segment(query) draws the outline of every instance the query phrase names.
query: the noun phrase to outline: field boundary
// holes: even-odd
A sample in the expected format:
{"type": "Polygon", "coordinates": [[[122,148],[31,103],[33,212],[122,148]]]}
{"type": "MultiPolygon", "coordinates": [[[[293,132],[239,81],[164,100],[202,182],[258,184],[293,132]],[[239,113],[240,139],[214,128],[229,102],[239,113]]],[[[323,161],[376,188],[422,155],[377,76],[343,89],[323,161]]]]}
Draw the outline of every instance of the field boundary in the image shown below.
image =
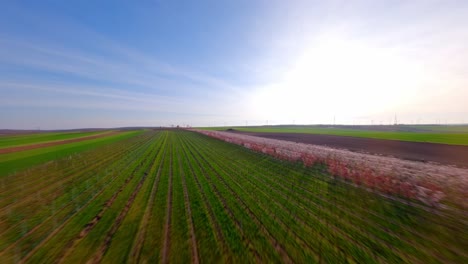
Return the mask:
{"type": "Polygon", "coordinates": [[[50,141],[41,143],[37,143],[25,145],[16,146],[3,148],[0,149],[0,154],[6,154],[35,149],[49,147],[59,145],[84,141],[94,139],[100,138],[113,135],[120,133],[119,131],[111,131],[107,132],[94,135],[81,137],[69,139],[53,141],[50,141]]]}

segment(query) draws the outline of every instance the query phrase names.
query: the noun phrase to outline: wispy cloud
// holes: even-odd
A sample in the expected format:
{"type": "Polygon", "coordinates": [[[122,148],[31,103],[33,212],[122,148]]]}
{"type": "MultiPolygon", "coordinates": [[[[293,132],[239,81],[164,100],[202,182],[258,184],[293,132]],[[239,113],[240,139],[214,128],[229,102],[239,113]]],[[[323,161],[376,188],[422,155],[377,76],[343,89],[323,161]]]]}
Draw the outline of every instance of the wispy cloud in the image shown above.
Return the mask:
{"type": "Polygon", "coordinates": [[[90,53],[79,51],[67,50],[63,48],[49,47],[43,44],[36,43],[32,41],[34,44],[15,41],[0,41],[0,61],[7,64],[20,66],[26,68],[55,73],[61,73],[68,74],[89,79],[97,80],[115,84],[119,84],[127,89],[135,89],[142,88],[153,91],[163,93],[171,92],[172,88],[176,88],[180,91],[189,92],[202,86],[207,90],[232,92],[236,89],[225,81],[204,74],[189,72],[185,70],[178,70],[172,67],[162,67],[157,63],[150,59],[133,55],[131,59],[119,57],[100,58],[90,53]]]}
{"type": "MultiPolygon", "coordinates": [[[[235,44],[220,41],[206,48],[205,53],[217,45],[225,45],[227,51],[236,50],[219,70],[220,64],[209,65],[215,59],[207,57],[206,61],[196,61],[176,53],[195,54],[199,52],[196,48],[185,50],[181,48],[166,49],[175,54],[165,54],[157,49],[116,35],[112,28],[105,30],[83,20],[45,8],[37,10],[18,4],[0,13],[0,62],[0,107],[20,110],[32,107],[39,109],[75,110],[114,111],[116,116],[126,111],[137,112],[132,120],[152,120],[147,117],[137,119],[137,114],[150,113],[162,120],[164,116],[187,115],[203,123],[230,120],[243,123],[247,120],[280,119],[288,120],[295,116],[304,116],[304,122],[313,122],[313,115],[332,116],[329,109],[342,109],[342,115],[366,116],[393,116],[395,112],[446,116],[453,119],[468,111],[463,99],[468,96],[468,69],[465,64],[468,59],[467,3],[452,1],[413,1],[409,2],[379,1],[359,1],[351,3],[347,1],[270,1],[251,17],[243,17],[241,12],[235,15],[235,21],[248,20],[239,31],[247,31],[235,44]],[[387,102],[385,110],[381,107],[384,103],[369,102],[373,98],[387,102]]],[[[186,20],[198,26],[184,24],[175,29],[169,23],[167,33],[181,38],[155,35],[154,39],[177,46],[184,35],[206,38],[205,44],[215,37],[211,32],[205,33],[203,25],[210,24],[225,32],[227,21],[208,21],[201,24],[196,20],[186,20]],[[201,34],[191,34],[193,30],[199,30],[201,34]]],[[[158,16],[146,18],[147,29],[136,34],[151,33],[151,23],[159,23],[158,16]]],[[[130,26],[118,29],[128,34],[129,29],[138,31],[130,26]]]]}

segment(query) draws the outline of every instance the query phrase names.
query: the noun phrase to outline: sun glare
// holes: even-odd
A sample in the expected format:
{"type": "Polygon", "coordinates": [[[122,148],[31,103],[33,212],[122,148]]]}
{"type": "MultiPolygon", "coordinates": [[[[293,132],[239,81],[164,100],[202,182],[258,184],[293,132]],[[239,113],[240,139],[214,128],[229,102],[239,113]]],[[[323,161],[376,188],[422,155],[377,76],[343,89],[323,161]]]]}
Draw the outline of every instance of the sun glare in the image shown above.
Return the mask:
{"type": "Polygon", "coordinates": [[[416,92],[421,87],[419,69],[407,59],[400,55],[398,51],[379,48],[353,41],[339,40],[327,40],[307,48],[298,59],[292,68],[288,70],[280,81],[262,88],[257,91],[255,98],[257,113],[273,115],[275,116],[263,118],[295,119],[304,122],[316,121],[322,122],[316,118],[328,118],[324,122],[334,115],[345,117],[358,116],[373,113],[377,114],[384,111],[389,111],[402,105],[410,98],[416,96],[416,92]]]}

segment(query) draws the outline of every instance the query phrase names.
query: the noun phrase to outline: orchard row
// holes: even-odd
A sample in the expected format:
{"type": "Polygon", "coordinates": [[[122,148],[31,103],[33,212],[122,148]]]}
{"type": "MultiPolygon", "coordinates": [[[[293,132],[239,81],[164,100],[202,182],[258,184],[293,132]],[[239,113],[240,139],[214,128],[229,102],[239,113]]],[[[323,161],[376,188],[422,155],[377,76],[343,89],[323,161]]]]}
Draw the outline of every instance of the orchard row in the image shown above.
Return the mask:
{"type": "Polygon", "coordinates": [[[163,130],[146,132],[130,138],[49,163],[0,179],[0,258],[3,263],[26,262],[95,263],[150,262],[196,263],[231,262],[241,263],[264,262],[336,263],[341,262],[425,262],[429,263],[452,262],[464,263],[467,247],[464,221],[446,214],[432,214],[426,210],[431,207],[416,206],[371,192],[330,175],[331,169],[320,166],[304,166],[296,162],[284,161],[190,131],[163,130]]]}

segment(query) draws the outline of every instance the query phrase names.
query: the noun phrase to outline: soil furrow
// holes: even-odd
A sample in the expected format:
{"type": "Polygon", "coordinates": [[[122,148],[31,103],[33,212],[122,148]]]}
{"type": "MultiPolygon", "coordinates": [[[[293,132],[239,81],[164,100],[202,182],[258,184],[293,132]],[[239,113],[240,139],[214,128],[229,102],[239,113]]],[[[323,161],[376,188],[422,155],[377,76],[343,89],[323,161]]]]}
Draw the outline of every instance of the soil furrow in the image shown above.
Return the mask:
{"type": "MultiPolygon", "coordinates": [[[[228,248],[227,248],[225,239],[222,233],[220,225],[216,219],[215,215],[208,199],[207,198],[205,193],[200,183],[192,165],[191,162],[188,162],[193,178],[202,197],[205,202],[203,204],[206,209],[207,210],[210,221],[214,228],[218,244],[218,247],[222,248],[223,256],[229,256],[228,252],[228,248]]],[[[185,155],[187,161],[189,161],[188,155],[186,151],[184,151],[184,155],[185,155]]]]}
{"type": "MultiPolygon", "coordinates": [[[[244,232],[242,228],[242,224],[240,223],[231,209],[228,205],[226,200],[221,194],[216,186],[211,180],[211,179],[206,172],[204,168],[191,150],[188,150],[195,160],[198,166],[202,171],[203,175],[210,184],[214,192],[223,205],[223,208],[229,216],[237,230],[240,234],[243,240],[248,246],[249,251],[257,262],[263,262],[259,253],[252,244],[252,242],[246,237],[244,232]]],[[[277,248],[275,245],[274,247],[276,250],[277,248]]],[[[285,258],[287,263],[287,258],[285,258]]]]}
{"type": "MultiPolygon", "coordinates": [[[[36,192],[42,192],[47,189],[50,189],[57,186],[63,186],[64,184],[73,180],[78,176],[83,175],[88,172],[101,166],[106,166],[114,161],[118,157],[122,156],[132,150],[134,147],[139,145],[139,142],[137,142],[129,149],[123,149],[114,153],[113,151],[111,155],[103,155],[102,160],[93,160],[91,166],[87,164],[83,164],[81,167],[74,169],[76,172],[72,174],[65,177],[59,174],[57,176],[61,180],[54,180],[54,178],[49,176],[46,181],[39,179],[40,184],[38,184],[33,181],[28,181],[28,185],[33,186],[33,191],[28,189],[28,192],[33,192],[29,195],[21,198],[20,202],[14,203],[9,203],[7,206],[0,209],[0,214],[4,212],[4,211],[27,201],[27,198],[34,196],[36,192]],[[39,187],[39,189],[35,189],[39,187]]],[[[17,192],[12,192],[11,196],[17,198],[17,192]]],[[[5,200],[10,197],[3,197],[5,200]]],[[[147,141],[147,143],[151,141],[147,141]]]]}
{"type": "Polygon", "coordinates": [[[117,231],[121,224],[131,207],[135,199],[148,175],[148,170],[144,174],[144,175],[131,195],[127,201],[124,208],[117,217],[114,222],[111,228],[105,237],[104,242],[99,248],[94,256],[88,263],[99,263],[109,247],[112,241],[113,236],[117,231]]]}
{"type": "MultiPolygon", "coordinates": [[[[64,222],[56,228],[43,240],[22,259],[26,260],[34,253],[35,253],[38,248],[43,245],[52,237],[62,229],[65,224],[69,222],[73,217],[75,215],[81,211],[99,195],[107,188],[103,188],[97,193],[85,204],[81,207],[71,216],[64,222]]],[[[36,231],[37,229],[41,227],[42,224],[39,224],[32,229],[20,239],[16,241],[7,248],[3,250],[0,254],[1,255],[15,246],[19,243],[29,235],[36,231]]]]}
{"type": "MultiPolygon", "coordinates": [[[[291,258],[279,241],[267,230],[265,226],[259,218],[253,213],[245,202],[240,198],[236,192],[231,189],[227,184],[226,186],[234,196],[239,203],[242,204],[246,211],[254,222],[257,224],[260,229],[266,236],[269,240],[272,246],[278,253],[282,258],[283,262],[288,263],[293,263],[292,259],[291,258]]],[[[202,165],[198,162],[200,161],[196,160],[198,166],[202,168],[202,165]]],[[[195,155],[189,150],[192,154],[195,158],[195,155]]],[[[201,156],[200,152],[198,155],[201,156]]]]}
{"type": "Polygon", "coordinates": [[[178,154],[177,158],[179,159],[179,165],[180,169],[184,195],[184,201],[187,214],[187,219],[188,225],[190,229],[191,251],[191,253],[192,263],[196,264],[200,263],[199,258],[197,241],[193,222],[193,218],[191,209],[190,205],[190,201],[187,188],[185,177],[185,175],[182,169],[182,166],[180,157],[178,154]]]}
{"type": "Polygon", "coordinates": [[[160,163],[157,173],[151,192],[148,204],[141,222],[139,230],[136,237],[132,251],[129,256],[129,262],[133,262],[137,263],[140,259],[141,250],[143,246],[147,233],[147,227],[151,214],[152,209],[154,205],[155,196],[158,190],[160,178],[164,161],[166,157],[166,149],[164,143],[164,149],[160,163]]]}
{"type": "MultiPolygon", "coordinates": [[[[332,228],[335,232],[339,233],[349,239],[355,243],[360,244],[354,239],[350,237],[345,233],[334,226],[330,226],[322,220],[318,218],[312,213],[308,215],[315,219],[322,224],[332,228]]],[[[306,247],[319,256],[321,255],[310,245],[298,234],[292,230],[288,231],[292,232],[296,239],[300,239],[302,246],[306,247]]],[[[210,168],[214,171],[217,176],[231,191],[234,196],[238,199],[240,199],[239,195],[227,185],[226,181],[222,178],[210,164],[207,160],[205,160],[210,168]]],[[[268,207],[264,207],[272,214],[276,216],[274,217],[284,228],[288,229],[287,224],[282,220],[278,217],[277,217],[275,212],[268,209],[268,207]]],[[[270,200],[278,206],[284,211],[288,212],[292,209],[286,207],[274,199],[270,200]]],[[[300,222],[304,226],[309,227],[309,224],[305,223],[302,219],[295,217],[295,220],[300,222]]],[[[248,177],[241,176],[246,182],[250,182],[251,185],[256,186],[248,177]]],[[[280,195],[283,199],[288,200],[288,196],[286,198],[282,192],[277,191],[276,195],[280,195]]],[[[265,196],[268,196],[264,191],[257,187],[257,191],[261,193],[265,196]]],[[[366,251],[370,251],[367,247],[360,245],[366,251]]],[[[301,207],[302,210],[305,210],[310,213],[307,208],[301,207]]],[[[268,183],[262,182],[270,188],[272,188],[268,183]]],[[[328,242],[333,246],[332,240],[328,242]]],[[[238,183],[236,184],[240,187],[243,187],[238,183]]],[[[321,238],[328,240],[327,238],[323,237],[321,238]]],[[[315,206],[319,206],[316,203],[315,206]]]]}
{"type": "Polygon", "coordinates": [[[170,162],[169,183],[167,199],[166,222],[164,229],[164,239],[162,255],[162,263],[168,263],[168,259],[169,259],[168,253],[170,249],[171,238],[170,233],[171,235],[171,230],[172,208],[172,202],[173,196],[172,198],[173,184],[173,162],[172,164],[173,158],[173,150],[171,146],[170,155],[170,162]]]}
{"type": "Polygon", "coordinates": [[[91,221],[86,224],[79,234],[75,238],[68,242],[67,246],[65,247],[65,251],[61,257],[59,262],[63,262],[66,258],[73,250],[76,246],[98,223],[104,214],[113,204],[117,197],[125,188],[129,183],[135,176],[136,172],[140,169],[148,158],[150,154],[148,153],[144,160],[134,169],[130,175],[130,177],[126,178],[123,184],[104,205],[101,209],[91,221]]]}

